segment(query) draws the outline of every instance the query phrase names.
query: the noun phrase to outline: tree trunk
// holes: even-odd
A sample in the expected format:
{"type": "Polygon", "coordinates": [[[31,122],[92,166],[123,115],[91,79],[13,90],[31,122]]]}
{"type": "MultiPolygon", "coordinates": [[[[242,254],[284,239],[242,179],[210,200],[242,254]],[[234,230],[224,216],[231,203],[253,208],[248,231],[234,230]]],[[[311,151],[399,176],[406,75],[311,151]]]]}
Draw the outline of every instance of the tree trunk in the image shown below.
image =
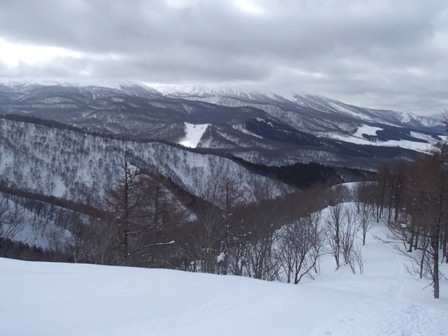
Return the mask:
{"type": "Polygon", "coordinates": [[[439,298],[439,254],[438,237],[434,236],[431,239],[432,252],[433,266],[433,282],[434,294],[434,298],[437,299],[439,298]]]}
{"type": "MultiPolygon", "coordinates": [[[[445,263],[448,263],[447,246],[447,233],[446,228],[444,232],[443,231],[442,248],[442,255],[444,259],[445,263]]],[[[443,258],[442,261],[443,263],[443,258]]]]}

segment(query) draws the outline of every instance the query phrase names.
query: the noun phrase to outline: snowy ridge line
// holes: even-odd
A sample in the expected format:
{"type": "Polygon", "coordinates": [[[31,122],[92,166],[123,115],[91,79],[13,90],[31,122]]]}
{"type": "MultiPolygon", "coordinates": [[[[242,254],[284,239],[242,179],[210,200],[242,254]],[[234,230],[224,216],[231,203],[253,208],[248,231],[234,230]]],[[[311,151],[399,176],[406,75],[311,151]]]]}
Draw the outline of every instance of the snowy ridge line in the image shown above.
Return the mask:
{"type": "Polygon", "coordinates": [[[397,121],[408,123],[417,120],[421,122],[425,122],[428,126],[433,125],[432,117],[428,116],[389,110],[354,106],[322,95],[305,92],[295,91],[291,91],[288,93],[262,90],[247,88],[236,88],[233,86],[211,85],[151,85],[149,84],[144,87],[155,90],[168,97],[176,97],[213,103],[231,104],[233,107],[235,103],[225,100],[225,98],[247,101],[254,101],[262,99],[259,104],[271,102],[272,103],[292,103],[298,106],[314,108],[326,113],[337,112],[367,121],[377,121],[382,118],[378,114],[388,113],[394,116],[388,121],[392,124],[396,124],[397,121]],[[221,100],[215,99],[221,96],[221,100]]]}
{"type": "Polygon", "coordinates": [[[109,218],[109,214],[99,208],[95,207],[90,204],[87,204],[74,201],[59,197],[32,192],[15,187],[7,186],[7,181],[0,181],[0,193],[16,196],[22,198],[29,199],[37,202],[41,202],[57,206],[66,209],[72,210],[92,217],[105,219],[109,218]]]}

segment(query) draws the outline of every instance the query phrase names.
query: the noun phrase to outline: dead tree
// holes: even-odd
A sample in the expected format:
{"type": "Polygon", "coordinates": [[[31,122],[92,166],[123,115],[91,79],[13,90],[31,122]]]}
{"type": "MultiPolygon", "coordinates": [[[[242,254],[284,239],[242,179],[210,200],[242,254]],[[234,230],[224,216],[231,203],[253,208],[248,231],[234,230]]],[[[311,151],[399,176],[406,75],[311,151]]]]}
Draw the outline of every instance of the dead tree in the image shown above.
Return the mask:
{"type": "Polygon", "coordinates": [[[311,273],[316,267],[318,260],[322,253],[323,239],[321,230],[319,227],[319,216],[313,214],[306,217],[301,218],[293,223],[285,226],[278,231],[277,250],[277,258],[286,277],[288,283],[292,282],[295,284],[299,283],[303,277],[311,273]]]}
{"type": "Polygon", "coordinates": [[[357,233],[359,230],[359,226],[356,220],[356,216],[353,209],[346,209],[344,213],[344,219],[341,226],[340,230],[341,244],[341,249],[345,265],[349,265],[353,273],[356,273],[355,268],[355,240],[357,233]]]}
{"type": "Polygon", "coordinates": [[[341,230],[343,218],[343,208],[341,204],[338,204],[330,208],[330,213],[326,225],[326,236],[329,249],[329,253],[334,257],[336,265],[336,269],[339,269],[340,265],[341,247],[341,230]]]}
{"type": "Polygon", "coordinates": [[[372,211],[370,205],[366,203],[363,203],[359,204],[359,210],[357,214],[357,220],[359,221],[359,225],[361,229],[362,235],[362,245],[365,246],[367,233],[369,232],[372,227],[371,217],[372,211]]]}
{"type": "Polygon", "coordinates": [[[115,186],[107,190],[106,197],[106,207],[114,218],[111,229],[116,230],[117,243],[116,246],[118,263],[130,263],[128,259],[135,250],[134,242],[143,221],[148,220],[148,211],[147,213],[148,200],[147,185],[148,181],[138,168],[130,163],[130,153],[126,149],[120,168],[120,177],[115,186]]]}

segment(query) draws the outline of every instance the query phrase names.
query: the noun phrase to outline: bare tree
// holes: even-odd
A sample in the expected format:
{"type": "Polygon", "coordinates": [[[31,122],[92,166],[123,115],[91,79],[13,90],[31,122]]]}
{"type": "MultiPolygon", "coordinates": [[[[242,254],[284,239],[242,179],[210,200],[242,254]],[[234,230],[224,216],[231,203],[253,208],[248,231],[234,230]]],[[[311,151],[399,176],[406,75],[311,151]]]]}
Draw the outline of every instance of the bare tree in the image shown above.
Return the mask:
{"type": "Polygon", "coordinates": [[[364,272],[364,264],[362,255],[362,251],[361,246],[357,245],[359,246],[355,246],[353,253],[355,261],[358,266],[358,267],[360,274],[363,274],[364,272]]]}
{"type": "Polygon", "coordinates": [[[225,222],[222,211],[213,204],[203,201],[197,211],[200,226],[195,238],[198,251],[198,256],[201,263],[201,272],[214,273],[217,265],[217,257],[221,252],[221,243],[223,240],[225,227],[224,226],[225,222]]]}
{"type": "Polygon", "coordinates": [[[397,221],[392,224],[391,228],[395,236],[401,239],[409,252],[415,251],[419,255],[411,258],[416,262],[419,276],[429,274],[432,280],[434,294],[434,298],[439,298],[440,292],[439,284],[440,280],[439,264],[441,259],[439,255],[442,247],[444,232],[447,226],[448,214],[448,167],[445,153],[441,150],[428,156],[422,156],[409,166],[404,177],[402,191],[400,197],[403,201],[403,207],[397,221]]]}
{"type": "Polygon", "coordinates": [[[229,273],[235,275],[243,275],[247,263],[249,250],[247,238],[247,234],[241,231],[239,235],[235,234],[232,235],[230,245],[229,243],[226,256],[227,260],[226,260],[228,268],[229,273]]]}
{"type": "Polygon", "coordinates": [[[358,206],[357,220],[358,219],[362,234],[362,245],[365,246],[367,233],[372,228],[372,224],[371,220],[372,210],[369,204],[367,203],[360,203],[358,206]]]}
{"type": "Polygon", "coordinates": [[[218,272],[221,274],[226,274],[231,261],[234,269],[238,274],[241,269],[241,259],[244,254],[244,235],[238,226],[238,220],[235,214],[235,209],[242,201],[244,190],[241,190],[241,186],[238,186],[235,178],[229,177],[217,182],[217,197],[216,197],[218,205],[223,212],[224,219],[223,226],[223,236],[221,237],[219,259],[219,268],[218,272]]]}
{"type": "Polygon", "coordinates": [[[440,244],[442,236],[442,229],[446,226],[447,216],[447,201],[448,179],[447,169],[441,164],[440,157],[434,156],[416,162],[416,166],[411,175],[409,181],[409,195],[412,199],[414,205],[410,211],[410,213],[416,223],[417,231],[420,238],[420,246],[426,246],[425,239],[430,239],[425,252],[430,254],[432,261],[432,278],[434,290],[434,297],[439,299],[439,256],[440,244]]]}
{"type": "Polygon", "coordinates": [[[353,209],[346,208],[344,212],[344,220],[342,223],[340,230],[340,237],[341,249],[345,265],[349,265],[353,273],[356,273],[355,268],[355,257],[354,253],[355,249],[355,239],[356,235],[359,230],[359,226],[356,222],[356,216],[353,209]]]}
{"type": "Polygon", "coordinates": [[[330,208],[330,214],[327,221],[326,230],[326,236],[329,248],[329,252],[333,255],[336,263],[336,269],[339,269],[340,265],[341,247],[341,230],[343,218],[343,208],[340,203],[330,208]]]}
{"type": "Polygon", "coordinates": [[[292,282],[295,284],[299,283],[304,276],[311,273],[316,267],[317,262],[322,253],[323,238],[319,224],[319,216],[316,214],[312,214],[306,217],[301,218],[293,223],[285,226],[278,231],[279,238],[277,242],[277,257],[283,271],[286,275],[288,283],[292,282]]]}
{"type": "Polygon", "coordinates": [[[156,189],[156,199],[151,202],[152,179],[138,168],[130,163],[131,153],[126,149],[120,168],[120,178],[115,185],[107,191],[106,200],[107,207],[113,218],[113,226],[110,228],[116,231],[116,251],[118,252],[117,259],[119,263],[134,264],[139,257],[139,254],[146,249],[145,245],[149,245],[148,240],[151,230],[160,223],[161,218],[158,207],[154,212],[154,205],[158,205],[159,199],[158,189],[156,189]]]}
{"type": "Polygon", "coordinates": [[[208,188],[204,196],[205,200],[198,201],[196,205],[197,225],[197,229],[191,233],[191,240],[196,251],[194,253],[200,264],[200,271],[208,273],[226,273],[229,257],[227,256],[231,235],[232,212],[234,201],[232,192],[234,187],[230,180],[218,181],[211,181],[207,181],[208,188]]]}
{"type": "Polygon", "coordinates": [[[278,203],[271,201],[274,197],[272,193],[274,189],[272,185],[266,183],[262,184],[259,183],[255,185],[254,194],[259,201],[251,207],[249,207],[249,215],[245,219],[248,226],[249,233],[247,242],[248,251],[247,255],[246,270],[248,276],[259,279],[270,280],[274,280],[278,278],[279,270],[279,266],[275,259],[274,250],[276,239],[275,233],[279,226],[281,214],[277,209],[278,203]],[[269,206],[266,205],[269,201],[269,206]]]}

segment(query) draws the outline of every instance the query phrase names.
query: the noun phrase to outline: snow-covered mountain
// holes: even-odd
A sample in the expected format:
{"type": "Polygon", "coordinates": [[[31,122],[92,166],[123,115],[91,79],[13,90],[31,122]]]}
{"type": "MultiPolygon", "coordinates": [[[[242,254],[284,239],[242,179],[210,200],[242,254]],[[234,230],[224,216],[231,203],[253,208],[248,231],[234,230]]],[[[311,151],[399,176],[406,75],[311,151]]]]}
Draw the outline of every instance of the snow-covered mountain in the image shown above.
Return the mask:
{"type": "MultiPolygon", "coordinates": [[[[16,83],[0,85],[0,185],[3,193],[18,190],[13,197],[32,197],[63,212],[76,211],[79,204],[101,208],[105,192],[119,177],[124,152],[129,151],[133,165],[141,169],[150,169],[164,178],[176,188],[194,197],[212,202],[209,193],[211,185],[217,181],[233,180],[241,204],[258,201],[254,191],[259,185],[270,186],[270,199],[290,192],[291,186],[301,188],[319,182],[337,183],[350,180],[373,170],[381,164],[399,158],[412,159],[416,152],[428,152],[436,142],[443,140],[443,123],[439,120],[390,111],[374,110],[354,106],[316,95],[292,94],[286,96],[270,93],[239,89],[196,87],[149,87],[129,84],[114,87],[16,83]],[[68,208],[60,201],[77,203],[68,208]]],[[[9,199],[9,203],[28,209],[28,216],[40,223],[40,214],[35,215],[31,206],[23,199],[9,199]]]]}
{"type": "Polygon", "coordinates": [[[149,169],[163,176],[191,194],[206,200],[211,181],[221,181],[232,178],[238,188],[237,193],[242,198],[240,202],[252,202],[256,200],[250,192],[258,184],[271,184],[271,197],[276,197],[288,192],[289,187],[280,183],[275,183],[266,177],[254,174],[234,161],[220,156],[193,152],[181,147],[154,141],[149,142],[124,140],[85,133],[80,130],[42,123],[38,124],[29,121],[0,118],[0,181],[11,187],[30,192],[98,205],[108,187],[122,175],[120,167],[126,150],[131,157],[131,163],[140,169],[149,169]]]}
{"type": "Polygon", "coordinates": [[[0,268],[6,272],[0,279],[0,287],[3,291],[1,325],[7,335],[111,334],[156,335],[193,334],[218,334],[333,335],[442,334],[448,328],[446,317],[446,281],[442,282],[442,300],[428,304],[429,290],[425,281],[413,279],[404,269],[412,267],[407,258],[376,238],[388,238],[390,227],[370,215],[366,246],[361,247],[360,227],[353,231],[354,251],[336,271],[331,249],[331,218],[340,207],[345,229],[361,221],[361,194],[377,206],[381,203],[370,199],[373,183],[352,183],[334,186],[341,182],[362,180],[373,175],[376,167],[397,159],[413,159],[417,154],[431,151],[434,145],[447,139],[442,119],[358,107],[321,96],[291,93],[287,97],[272,93],[214,87],[148,87],[130,84],[113,87],[18,83],[0,85],[0,252],[2,256],[43,259],[167,268],[250,276],[256,278],[289,282],[292,270],[280,252],[287,249],[286,229],[296,228],[294,235],[314,244],[299,287],[227,276],[221,277],[171,271],[56,264],[33,264],[0,259],[0,268]]]}
{"type": "Polygon", "coordinates": [[[299,109],[308,109],[320,112],[327,113],[331,120],[331,115],[350,116],[368,122],[378,122],[383,123],[387,122],[396,126],[433,127],[440,126],[439,120],[442,118],[432,117],[426,117],[404,112],[399,112],[388,110],[383,110],[364,108],[351,105],[319,95],[294,93],[284,96],[275,93],[245,90],[221,87],[184,86],[164,87],[158,88],[165,96],[197,101],[202,101],[232,107],[252,106],[261,108],[275,114],[275,106],[284,111],[299,109]],[[263,104],[267,108],[262,108],[263,104]]]}
{"type": "Polygon", "coordinates": [[[63,248],[65,243],[71,239],[71,224],[82,223],[87,224],[107,217],[107,190],[118,187],[123,175],[123,165],[125,154],[132,168],[144,173],[158,176],[163,182],[164,197],[186,216],[194,220],[197,202],[208,202],[221,208],[226,183],[232,183],[233,205],[250,204],[265,199],[273,199],[293,191],[292,187],[269,177],[257,173],[232,159],[223,156],[193,151],[186,147],[155,141],[132,140],[86,132],[80,129],[50,121],[15,115],[0,118],[0,240],[12,237],[18,241],[47,249],[63,248]],[[8,216],[15,213],[20,214],[14,221],[19,224],[13,234],[7,234],[8,216]],[[256,191],[263,187],[270,191],[261,195],[256,191]]]}
{"type": "Polygon", "coordinates": [[[407,150],[428,152],[435,142],[439,141],[444,130],[441,120],[404,113],[357,107],[324,97],[314,95],[292,94],[285,97],[277,94],[235,89],[198,87],[159,87],[151,88],[135,85],[123,85],[119,88],[87,86],[20,84],[0,85],[0,114],[19,114],[51,120],[78,127],[93,132],[112,134],[131,139],[158,140],[175,144],[190,144],[191,129],[207,124],[201,133],[195,132],[194,147],[216,154],[238,157],[253,163],[277,166],[299,163],[317,162],[328,165],[372,169],[376,162],[413,155],[407,150]]]}

